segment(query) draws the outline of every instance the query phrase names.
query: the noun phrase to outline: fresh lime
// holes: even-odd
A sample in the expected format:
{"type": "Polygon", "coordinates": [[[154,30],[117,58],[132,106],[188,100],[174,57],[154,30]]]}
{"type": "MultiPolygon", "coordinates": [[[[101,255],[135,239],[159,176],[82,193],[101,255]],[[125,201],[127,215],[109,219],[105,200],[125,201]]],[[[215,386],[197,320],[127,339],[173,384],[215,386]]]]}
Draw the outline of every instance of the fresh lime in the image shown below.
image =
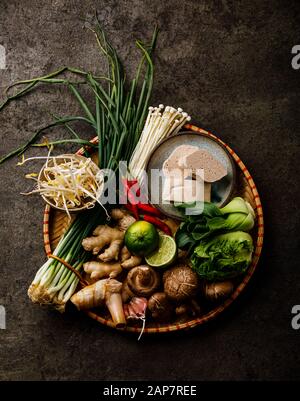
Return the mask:
{"type": "Polygon", "coordinates": [[[144,256],[154,251],[158,246],[159,240],[159,236],[157,231],[154,225],[148,222],[144,221],[137,221],[129,226],[125,234],[124,242],[129,251],[136,255],[144,256]]]}
{"type": "Polygon", "coordinates": [[[177,249],[175,240],[171,236],[165,235],[160,235],[158,248],[146,257],[145,259],[148,265],[159,268],[164,268],[168,266],[173,263],[176,258],[177,254],[177,249]]]}

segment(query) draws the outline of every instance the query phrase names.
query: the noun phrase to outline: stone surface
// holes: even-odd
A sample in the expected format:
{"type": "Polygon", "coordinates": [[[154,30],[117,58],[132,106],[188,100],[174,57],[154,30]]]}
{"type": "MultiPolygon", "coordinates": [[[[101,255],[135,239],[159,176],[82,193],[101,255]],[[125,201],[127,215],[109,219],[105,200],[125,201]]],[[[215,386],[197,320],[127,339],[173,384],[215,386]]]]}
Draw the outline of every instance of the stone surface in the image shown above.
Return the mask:
{"type": "MultiPolygon", "coordinates": [[[[249,168],[259,189],[264,207],[266,226],[265,248],[257,273],[246,291],[230,310],[213,323],[190,331],[171,335],[144,337],[138,342],[135,336],[125,335],[101,326],[76,312],[63,315],[32,305],[25,292],[37,269],[45,259],[42,243],[42,202],[37,198],[20,197],[19,193],[31,187],[23,178],[30,167],[16,167],[16,158],[1,166],[0,221],[1,232],[0,275],[0,304],[7,308],[7,330],[0,330],[0,376],[1,380],[26,379],[50,380],[57,379],[117,379],[121,380],[162,379],[238,380],[245,379],[300,379],[299,332],[291,328],[291,309],[294,304],[300,304],[299,285],[299,109],[298,105],[300,72],[291,68],[291,49],[296,43],[300,23],[298,2],[270,1],[172,1],[144,0],[122,1],[28,0],[24,1],[2,0],[0,6],[0,42],[7,50],[7,70],[0,70],[0,85],[2,100],[4,88],[13,81],[47,73],[63,65],[77,66],[93,71],[103,69],[92,34],[83,27],[83,21],[97,9],[103,24],[131,74],[138,57],[133,45],[135,38],[149,38],[156,22],[161,28],[156,59],[156,75],[152,103],[179,105],[189,112],[198,124],[214,132],[231,145],[249,168]]],[[[78,106],[65,90],[47,87],[13,104],[0,115],[0,155],[6,153],[31,135],[34,129],[50,119],[49,110],[62,114],[79,112],[78,106]]],[[[92,133],[82,126],[85,137],[90,137],[92,133]]]]}

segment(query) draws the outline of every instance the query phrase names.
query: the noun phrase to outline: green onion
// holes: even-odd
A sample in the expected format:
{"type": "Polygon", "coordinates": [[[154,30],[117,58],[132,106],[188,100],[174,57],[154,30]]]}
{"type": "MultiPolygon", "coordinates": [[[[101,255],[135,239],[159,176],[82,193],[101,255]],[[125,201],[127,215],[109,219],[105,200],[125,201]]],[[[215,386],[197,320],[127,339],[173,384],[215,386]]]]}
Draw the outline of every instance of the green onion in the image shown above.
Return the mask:
{"type": "MultiPolygon", "coordinates": [[[[124,69],[116,51],[107,39],[98,21],[95,29],[91,29],[96,37],[100,52],[106,58],[108,67],[108,75],[103,77],[92,74],[76,68],[64,67],[50,74],[33,79],[20,81],[12,85],[9,89],[15,86],[22,87],[19,91],[9,96],[0,107],[0,111],[6,107],[10,102],[26,95],[39,84],[46,84],[65,85],[75,97],[85,114],[84,116],[74,116],[56,117],[54,121],[36,131],[29,141],[0,159],[0,164],[11,157],[22,154],[31,146],[45,146],[45,143],[35,144],[41,132],[47,129],[58,126],[64,126],[72,135],[71,139],[54,141],[46,144],[79,143],[85,145],[94,146],[81,139],[69,124],[75,121],[84,121],[93,127],[98,138],[99,167],[116,170],[120,161],[129,161],[140,136],[144,124],[153,83],[153,66],[152,57],[156,42],[158,30],[154,30],[151,43],[147,46],[138,41],[136,43],[138,48],[142,53],[142,58],[138,66],[136,76],[128,86],[124,69]],[[95,112],[86,101],[75,86],[84,85],[90,90],[95,100],[95,112]],[[85,80],[76,82],[57,77],[65,72],[85,80]]],[[[70,270],[58,260],[50,257],[38,271],[28,291],[29,297],[35,302],[42,304],[51,304],[60,311],[64,311],[65,305],[75,291],[79,280],[76,274],[70,270]]],[[[96,206],[92,209],[78,214],[75,220],[61,239],[53,254],[71,265],[79,272],[83,264],[90,256],[82,247],[82,241],[96,226],[105,222],[105,216],[100,206],[96,206]]]]}
{"type": "Polygon", "coordinates": [[[31,146],[33,146],[38,137],[39,137],[41,133],[50,128],[57,127],[55,126],[63,125],[68,122],[75,121],[81,121],[85,122],[90,123],[90,121],[83,117],[79,116],[75,116],[73,117],[72,116],[68,117],[62,118],[50,123],[43,127],[37,130],[29,140],[23,145],[7,154],[0,159],[0,164],[1,164],[5,161],[16,155],[20,156],[21,155],[31,146]]]}
{"type": "MultiPolygon", "coordinates": [[[[61,263],[50,257],[38,271],[28,291],[28,294],[32,301],[41,304],[50,304],[63,313],[65,305],[75,291],[79,281],[78,277],[61,263]]],[[[81,245],[83,239],[88,236],[91,231],[98,224],[104,223],[105,219],[105,215],[100,207],[96,206],[94,209],[80,213],[73,224],[69,228],[60,241],[52,255],[58,256],[73,266],[75,270],[80,271],[84,262],[88,261],[89,254],[84,251],[81,245]]]]}

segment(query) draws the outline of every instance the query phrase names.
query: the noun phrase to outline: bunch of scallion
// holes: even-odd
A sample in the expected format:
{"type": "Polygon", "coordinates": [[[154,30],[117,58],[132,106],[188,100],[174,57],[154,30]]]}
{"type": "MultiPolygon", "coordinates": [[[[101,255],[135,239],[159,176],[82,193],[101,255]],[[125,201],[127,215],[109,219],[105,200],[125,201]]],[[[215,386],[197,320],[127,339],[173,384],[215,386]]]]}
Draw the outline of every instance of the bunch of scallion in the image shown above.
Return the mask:
{"type": "MultiPolygon", "coordinates": [[[[77,143],[84,146],[91,146],[90,142],[82,140],[71,124],[75,121],[82,121],[93,127],[98,138],[98,145],[91,145],[98,148],[99,168],[117,169],[119,161],[129,161],[132,153],[139,139],[144,123],[148,108],[153,82],[153,66],[152,57],[156,42],[157,32],[155,28],[150,45],[146,45],[139,41],[135,42],[142,55],[135,77],[130,84],[126,82],[124,69],[116,51],[107,38],[97,19],[94,28],[89,28],[94,34],[101,53],[107,59],[108,71],[107,76],[98,76],[76,68],[64,67],[48,75],[15,83],[8,90],[16,86],[20,89],[8,97],[0,106],[0,111],[4,109],[11,101],[16,100],[25,95],[41,84],[65,85],[75,97],[79,103],[84,114],[80,116],[74,116],[54,117],[54,121],[37,130],[28,142],[0,159],[0,164],[13,156],[22,154],[31,146],[47,146],[62,143],[77,143]],[[63,125],[72,135],[71,139],[44,143],[36,143],[41,133],[47,129],[63,125]],[[95,102],[94,106],[90,106],[83,97],[80,90],[82,85],[88,88],[94,96],[95,102]],[[75,80],[60,77],[64,73],[74,76],[75,80]]],[[[64,311],[65,305],[75,291],[80,278],[71,270],[66,267],[59,259],[70,265],[79,272],[88,255],[83,249],[81,244],[83,239],[92,231],[95,226],[104,222],[105,216],[100,206],[96,205],[94,209],[80,213],[61,239],[53,253],[55,258],[50,257],[38,271],[28,291],[29,297],[35,302],[42,304],[51,304],[60,311],[64,311]]]]}

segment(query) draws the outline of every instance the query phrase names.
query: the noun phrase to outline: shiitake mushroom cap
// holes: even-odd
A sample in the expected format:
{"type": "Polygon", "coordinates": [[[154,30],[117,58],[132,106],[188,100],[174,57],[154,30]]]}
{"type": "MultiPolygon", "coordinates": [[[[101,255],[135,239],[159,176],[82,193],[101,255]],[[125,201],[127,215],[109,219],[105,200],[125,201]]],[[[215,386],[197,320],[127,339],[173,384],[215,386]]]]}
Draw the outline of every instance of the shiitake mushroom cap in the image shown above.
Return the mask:
{"type": "Polygon", "coordinates": [[[127,277],[126,282],[130,290],[137,296],[144,297],[148,297],[156,291],[160,284],[160,277],[159,273],[154,270],[154,269],[147,265],[141,265],[135,267],[129,271],[127,277]]]}
{"type": "Polygon", "coordinates": [[[227,281],[213,282],[204,282],[203,285],[203,293],[206,299],[212,302],[216,302],[221,301],[230,296],[234,289],[234,285],[232,281],[230,280],[225,280],[227,281]]]}
{"type": "Polygon", "coordinates": [[[199,281],[197,273],[193,271],[190,267],[183,264],[174,267],[166,271],[163,276],[164,287],[164,291],[171,300],[176,301],[183,301],[196,296],[199,286],[199,281]]]}
{"type": "Polygon", "coordinates": [[[172,315],[174,312],[175,308],[170,301],[166,293],[162,292],[155,292],[150,298],[148,302],[148,308],[151,313],[152,318],[159,321],[168,321],[171,319],[172,315]]]}

